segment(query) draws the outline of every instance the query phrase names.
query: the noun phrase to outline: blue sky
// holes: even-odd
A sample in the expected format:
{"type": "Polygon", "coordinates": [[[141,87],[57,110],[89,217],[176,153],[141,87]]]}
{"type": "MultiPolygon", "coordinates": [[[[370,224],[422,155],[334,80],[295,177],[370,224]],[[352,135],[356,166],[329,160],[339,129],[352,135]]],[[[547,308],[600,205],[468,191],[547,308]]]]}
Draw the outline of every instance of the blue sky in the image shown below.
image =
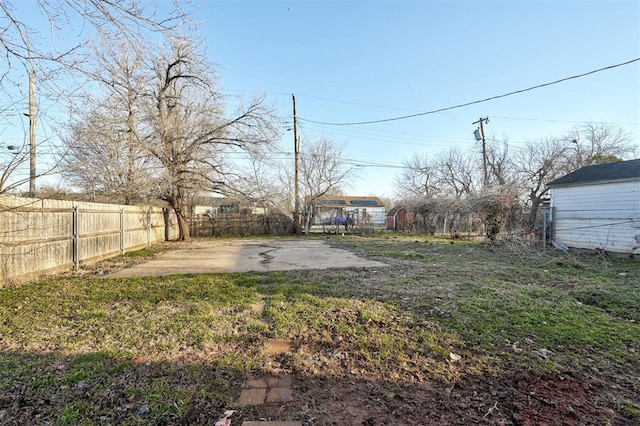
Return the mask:
{"type": "MultiPolygon", "coordinates": [[[[193,16],[211,61],[216,63],[223,91],[231,95],[265,94],[283,120],[291,123],[291,94],[296,94],[302,144],[326,135],[346,147],[344,157],[362,166],[373,163],[389,167],[359,167],[360,175],[346,191],[354,195],[393,196],[393,182],[402,162],[417,152],[434,155],[455,146],[464,151],[481,150],[473,135],[473,122],[488,115],[487,135],[508,140],[514,150],[529,140],[561,135],[580,122],[597,121],[622,124],[640,143],[640,62],[505,98],[445,112],[405,120],[358,126],[319,125],[311,121],[339,123],[378,120],[453,106],[568,77],[640,57],[640,1],[382,1],[275,1],[269,0],[219,1],[194,1],[193,16]]],[[[19,106],[15,109],[16,133],[5,127],[0,128],[3,145],[24,139],[24,119],[19,106]]],[[[62,26],[55,35],[57,45],[74,45],[80,30],[66,31],[62,26]]],[[[32,15],[33,0],[14,1],[22,17],[32,15]]],[[[282,124],[282,150],[293,151],[293,136],[282,124]]],[[[40,140],[54,135],[43,122],[38,129],[40,140]]],[[[47,36],[47,21],[29,20],[47,36]]],[[[170,0],[160,0],[162,10],[171,6],[170,0]]],[[[42,108],[57,108],[43,100],[42,108]]],[[[26,75],[22,89],[26,103],[26,75]]],[[[151,0],[142,2],[152,7],[151,0]]]]}
{"type": "MultiPolygon", "coordinates": [[[[620,123],[640,140],[640,66],[638,62],[604,72],[509,97],[451,111],[388,123],[357,126],[329,126],[303,121],[346,122],[378,120],[452,106],[560,79],[640,57],[640,1],[501,1],[497,2],[425,1],[209,1],[194,13],[212,61],[217,63],[224,90],[230,94],[264,92],[282,116],[291,119],[291,93],[296,95],[302,142],[325,135],[346,146],[345,157],[363,164],[372,162],[396,167],[415,152],[434,154],[455,146],[465,151],[480,149],[473,137],[473,121],[489,115],[487,134],[507,139],[515,148],[528,140],[562,134],[576,124],[587,120],[620,123]]],[[[353,194],[393,196],[393,178],[400,170],[392,167],[365,167],[348,192],[353,194]]],[[[283,133],[283,148],[293,146],[291,132],[283,133]]]]}

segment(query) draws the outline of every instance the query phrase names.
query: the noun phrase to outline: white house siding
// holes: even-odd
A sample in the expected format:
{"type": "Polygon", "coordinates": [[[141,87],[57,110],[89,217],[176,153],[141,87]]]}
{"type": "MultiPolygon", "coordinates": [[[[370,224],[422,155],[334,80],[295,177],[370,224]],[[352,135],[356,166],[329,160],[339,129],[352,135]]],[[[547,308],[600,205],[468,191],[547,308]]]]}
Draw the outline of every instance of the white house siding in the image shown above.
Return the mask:
{"type": "Polygon", "coordinates": [[[553,239],[570,247],[588,249],[600,248],[609,252],[620,253],[630,253],[640,246],[640,181],[592,184],[576,186],[556,187],[552,188],[551,203],[553,218],[553,239]]]}

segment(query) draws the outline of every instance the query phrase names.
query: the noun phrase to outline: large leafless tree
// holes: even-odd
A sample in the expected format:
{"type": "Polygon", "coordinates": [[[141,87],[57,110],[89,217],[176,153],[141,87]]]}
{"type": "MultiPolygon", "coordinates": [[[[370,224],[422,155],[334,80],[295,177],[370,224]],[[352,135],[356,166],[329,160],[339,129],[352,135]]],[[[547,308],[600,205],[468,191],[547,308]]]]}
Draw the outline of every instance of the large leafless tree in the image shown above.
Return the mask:
{"type": "MultiPolygon", "coordinates": [[[[101,39],[111,41],[116,37],[136,44],[143,34],[153,33],[157,35],[172,37],[176,28],[188,21],[183,9],[186,3],[177,1],[163,4],[161,8],[155,3],[138,0],[111,1],[105,0],[2,0],[0,5],[0,91],[7,102],[0,106],[0,133],[11,134],[14,139],[20,131],[17,124],[28,107],[26,103],[28,74],[35,73],[37,99],[55,104],[56,108],[38,104],[36,116],[31,118],[34,124],[43,129],[46,125],[49,138],[61,127],[58,118],[53,114],[48,114],[48,110],[55,110],[66,104],[79,87],[81,76],[89,70],[87,66],[92,63],[86,59],[91,55],[89,39],[101,39]]],[[[4,179],[3,191],[16,188],[28,179],[20,178],[21,166],[28,157],[19,155],[8,159],[0,158],[0,166],[4,179]]],[[[37,138],[38,166],[37,176],[50,173],[56,165],[48,158],[43,159],[56,144],[37,138]]]]}
{"type": "Polygon", "coordinates": [[[239,99],[228,109],[218,88],[215,71],[195,42],[185,39],[176,39],[163,47],[148,50],[140,49],[118,56],[106,55],[100,58],[94,76],[103,89],[101,97],[86,98],[93,103],[87,109],[90,113],[80,116],[86,120],[78,122],[73,126],[69,145],[77,144],[69,161],[68,171],[89,182],[96,173],[85,150],[95,157],[95,162],[110,164],[100,169],[102,187],[111,182],[119,182],[122,196],[127,196],[126,188],[143,190],[143,194],[150,192],[170,206],[176,214],[180,238],[187,241],[190,237],[188,221],[191,201],[198,195],[211,191],[220,191],[222,186],[230,188],[237,171],[232,168],[228,157],[241,152],[255,154],[273,142],[277,134],[271,110],[265,106],[263,97],[258,96],[246,102],[239,99]],[[103,112],[104,124],[99,126],[100,117],[96,117],[96,111],[103,112]],[[99,67],[108,69],[104,72],[98,71],[99,67]]]}
{"type": "Polygon", "coordinates": [[[160,197],[175,211],[180,231],[180,239],[187,241],[190,237],[187,221],[189,197],[198,192],[219,186],[227,174],[233,172],[225,168],[225,156],[231,152],[259,150],[262,146],[273,142],[277,134],[276,128],[272,125],[273,117],[272,111],[265,106],[264,98],[259,96],[246,102],[238,102],[237,106],[229,112],[225,111],[221,95],[217,88],[213,70],[203,55],[192,42],[184,41],[175,42],[165,51],[152,60],[151,92],[146,106],[150,133],[142,139],[142,146],[162,167],[160,197]]]}
{"type": "Polygon", "coordinates": [[[519,183],[525,192],[529,209],[528,223],[531,227],[535,222],[539,207],[548,198],[549,190],[547,184],[553,180],[585,166],[613,161],[619,161],[633,156],[637,149],[629,133],[624,130],[619,126],[606,123],[585,123],[575,127],[560,137],[552,137],[528,142],[515,156],[515,160],[520,178],[519,183]]]}
{"type": "Polygon", "coordinates": [[[518,151],[515,160],[517,169],[520,176],[519,184],[523,190],[529,208],[528,225],[534,226],[538,210],[547,197],[548,191],[547,183],[565,174],[572,167],[568,166],[567,152],[569,148],[562,139],[550,137],[545,139],[531,141],[518,151]]]}
{"type": "Polygon", "coordinates": [[[151,161],[141,145],[141,133],[146,127],[144,120],[143,101],[149,78],[145,63],[145,54],[139,46],[126,43],[122,39],[106,43],[100,43],[95,46],[95,57],[86,70],[95,84],[88,83],[89,88],[70,111],[72,118],[69,132],[63,139],[67,149],[63,158],[63,174],[70,184],[90,194],[98,194],[107,201],[115,201],[128,204],[147,200],[152,192],[151,184],[155,162],[151,161]]]}

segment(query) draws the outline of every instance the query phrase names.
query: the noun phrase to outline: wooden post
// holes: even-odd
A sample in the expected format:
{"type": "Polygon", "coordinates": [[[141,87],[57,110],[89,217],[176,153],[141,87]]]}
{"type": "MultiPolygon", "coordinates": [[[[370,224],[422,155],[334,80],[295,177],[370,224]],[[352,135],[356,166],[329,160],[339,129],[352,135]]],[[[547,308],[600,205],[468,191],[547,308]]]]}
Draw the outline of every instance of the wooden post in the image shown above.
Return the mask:
{"type": "Polygon", "coordinates": [[[120,211],[120,254],[125,254],[125,210],[121,206],[120,211]]]}
{"type": "Polygon", "coordinates": [[[80,211],[78,206],[74,206],[72,212],[72,222],[73,244],[72,242],[73,260],[74,268],[79,268],[80,258],[79,260],[80,251],[79,247],[80,241],[79,229],[80,227],[79,223],[80,217],[80,211]]]}
{"type": "Polygon", "coordinates": [[[151,207],[150,209],[148,206],[146,215],[147,225],[147,247],[151,246],[152,227],[151,214],[151,207]]]}
{"type": "Polygon", "coordinates": [[[297,128],[297,123],[296,104],[295,95],[292,94],[293,106],[293,121],[294,143],[294,153],[295,171],[294,195],[295,199],[294,216],[294,226],[296,235],[300,235],[301,233],[300,201],[299,196],[299,143],[297,128]]]}
{"type": "Polygon", "coordinates": [[[29,197],[35,197],[36,191],[36,114],[35,91],[35,72],[32,71],[29,75],[29,124],[30,140],[30,166],[29,189],[29,197]]]}

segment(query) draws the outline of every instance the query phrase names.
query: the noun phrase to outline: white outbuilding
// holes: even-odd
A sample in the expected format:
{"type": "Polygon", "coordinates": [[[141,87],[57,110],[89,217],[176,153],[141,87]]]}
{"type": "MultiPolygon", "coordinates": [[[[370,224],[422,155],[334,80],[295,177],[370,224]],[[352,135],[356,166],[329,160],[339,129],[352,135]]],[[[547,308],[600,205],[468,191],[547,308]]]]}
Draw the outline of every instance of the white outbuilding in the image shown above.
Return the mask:
{"type": "Polygon", "coordinates": [[[551,199],[552,241],[561,247],[598,250],[615,253],[640,255],[640,159],[583,167],[548,184],[551,191],[551,199]]]}

